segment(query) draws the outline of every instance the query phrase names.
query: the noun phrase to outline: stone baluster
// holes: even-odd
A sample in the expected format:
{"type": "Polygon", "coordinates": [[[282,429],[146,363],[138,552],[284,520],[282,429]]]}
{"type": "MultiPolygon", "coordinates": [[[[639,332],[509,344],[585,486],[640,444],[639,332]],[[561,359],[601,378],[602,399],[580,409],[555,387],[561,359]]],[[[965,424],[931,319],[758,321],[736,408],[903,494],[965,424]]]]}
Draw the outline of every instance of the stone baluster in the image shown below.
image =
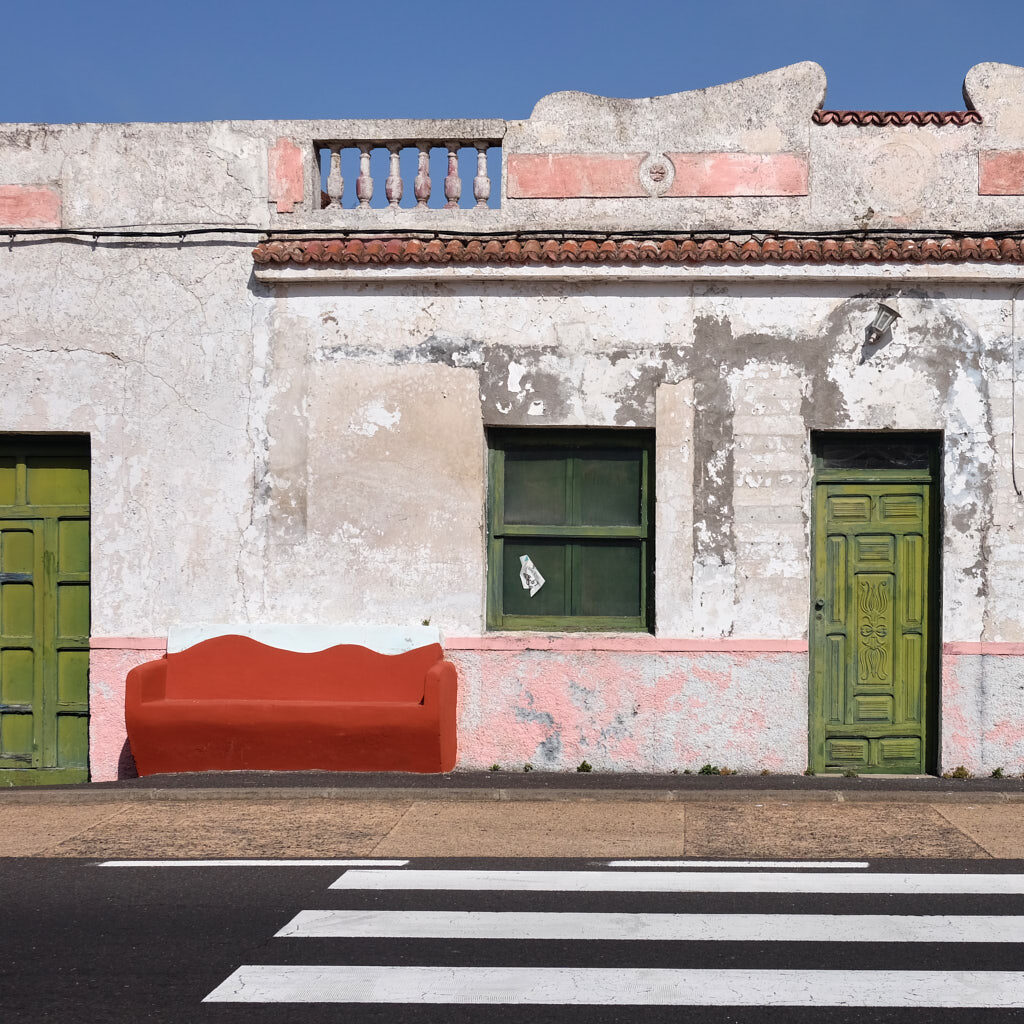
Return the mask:
{"type": "Polygon", "coordinates": [[[431,192],[431,180],[429,170],[429,158],[430,146],[429,142],[423,141],[417,143],[418,151],[418,165],[417,172],[414,182],[414,193],[418,206],[426,208],[431,192]]]}
{"type": "Polygon", "coordinates": [[[401,143],[393,142],[388,144],[389,156],[389,174],[385,183],[385,194],[391,207],[399,207],[403,194],[403,183],[400,171],[400,157],[401,143]]]}
{"type": "Polygon", "coordinates": [[[458,144],[454,142],[448,142],[446,145],[448,153],[448,172],[444,180],[444,193],[447,201],[444,208],[458,208],[462,186],[458,166],[458,144]]]}
{"type": "Polygon", "coordinates": [[[374,189],[374,185],[370,170],[370,151],[372,147],[372,143],[358,143],[360,154],[360,167],[356,191],[360,208],[369,208],[374,189]]]}
{"type": "Polygon", "coordinates": [[[488,143],[479,141],[474,143],[477,153],[477,172],[473,182],[473,192],[477,208],[486,208],[490,196],[491,184],[487,168],[487,161],[488,143]]]}
{"type": "Polygon", "coordinates": [[[344,193],[344,179],[341,172],[341,164],[340,145],[334,144],[329,147],[330,153],[330,168],[326,183],[326,191],[329,198],[329,205],[333,207],[341,207],[344,193]]]}

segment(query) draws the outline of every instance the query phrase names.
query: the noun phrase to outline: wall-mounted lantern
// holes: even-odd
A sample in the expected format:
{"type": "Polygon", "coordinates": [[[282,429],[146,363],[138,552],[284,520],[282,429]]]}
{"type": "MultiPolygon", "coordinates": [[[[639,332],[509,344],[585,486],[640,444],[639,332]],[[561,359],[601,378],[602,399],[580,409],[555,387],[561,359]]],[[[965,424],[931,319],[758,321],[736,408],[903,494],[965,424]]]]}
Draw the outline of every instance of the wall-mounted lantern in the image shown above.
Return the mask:
{"type": "Polygon", "coordinates": [[[893,304],[888,304],[880,302],[873,320],[867,331],[867,343],[872,344],[877,343],[880,339],[891,327],[900,314],[893,304]]]}

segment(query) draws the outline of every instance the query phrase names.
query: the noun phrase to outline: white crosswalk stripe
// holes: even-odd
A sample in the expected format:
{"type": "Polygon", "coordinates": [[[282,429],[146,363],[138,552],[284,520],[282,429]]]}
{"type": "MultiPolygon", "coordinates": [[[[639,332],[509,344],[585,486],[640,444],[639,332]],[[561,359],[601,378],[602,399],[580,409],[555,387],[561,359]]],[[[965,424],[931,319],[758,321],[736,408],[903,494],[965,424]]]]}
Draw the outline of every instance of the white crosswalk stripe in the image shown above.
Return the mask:
{"type": "Polygon", "coordinates": [[[363,909],[304,909],[276,932],[293,963],[243,964],[205,997],[209,1003],[431,1004],[614,1006],[927,1008],[935,1009],[1024,1009],[1024,971],[980,968],[986,961],[958,950],[987,950],[993,968],[1024,965],[1024,875],[992,872],[879,872],[819,861],[809,870],[782,861],[776,870],[699,870],[689,861],[682,870],[651,861],[647,870],[612,867],[594,870],[402,869],[352,867],[332,883],[333,899],[362,901],[363,909]],[[942,913],[858,913],[849,901],[870,900],[894,911],[904,897],[942,913]],[[436,942],[437,962],[428,953],[409,966],[408,944],[401,962],[388,964],[390,943],[436,942]],[[565,907],[571,899],[591,907],[605,897],[616,900],[616,910],[522,909],[523,901],[565,907]],[[639,967],[628,949],[661,950],[661,966],[639,967]],[[507,910],[452,908],[450,902],[501,904],[506,898],[516,904],[507,910]],[[492,952],[454,964],[461,941],[492,952]],[[844,947],[841,969],[820,969],[837,942],[844,947]],[[906,969],[878,957],[879,944],[909,962],[906,969]],[[386,962],[367,965],[363,943],[370,941],[386,962]],[[852,949],[864,949],[864,969],[853,969],[852,949]],[[948,952],[949,968],[942,970],[936,947],[948,952]],[[969,909],[971,902],[986,913],[950,913],[948,909],[969,909]],[[706,900],[718,900],[713,912],[696,912],[706,900]],[[327,962],[308,963],[302,949],[327,962]],[[559,965],[567,945],[574,959],[559,965]],[[524,960],[514,949],[533,950],[524,960]],[[385,903],[366,910],[367,900],[385,903]],[[425,900],[442,909],[422,909],[425,900]]]}
{"type": "Polygon", "coordinates": [[[419,938],[596,941],[832,941],[845,930],[848,941],[863,943],[892,942],[991,942],[1024,943],[1024,916],[938,916],[767,914],[677,914],[384,911],[327,911],[302,911],[276,934],[280,937],[331,938],[419,938]]]}
{"type": "Polygon", "coordinates": [[[696,970],[571,968],[375,967],[243,966],[207,998],[206,1002],[275,1002],[428,1003],[609,1005],[914,1007],[919,1008],[1016,1008],[1024,1006],[1024,972],[728,970],[696,970]]]}
{"type": "Polygon", "coordinates": [[[650,872],[614,871],[415,870],[349,870],[331,885],[331,889],[517,891],[546,892],[667,892],[922,894],[1024,894],[1024,874],[816,873],[812,872],[678,871],[650,872]]]}
{"type": "Polygon", "coordinates": [[[614,860],[608,861],[608,867],[619,868],[714,868],[745,868],[764,869],[787,868],[804,870],[817,869],[835,870],[866,869],[870,866],[868,861],[765,861],[743,860],[614,860]]]}

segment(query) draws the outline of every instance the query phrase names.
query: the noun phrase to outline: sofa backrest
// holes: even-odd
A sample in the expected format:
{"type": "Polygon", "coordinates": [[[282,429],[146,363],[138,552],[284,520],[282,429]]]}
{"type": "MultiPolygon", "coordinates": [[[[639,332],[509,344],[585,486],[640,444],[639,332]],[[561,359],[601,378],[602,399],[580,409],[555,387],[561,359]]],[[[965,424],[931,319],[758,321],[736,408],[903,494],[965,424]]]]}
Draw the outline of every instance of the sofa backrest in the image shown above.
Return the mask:
{"type": "Polygon", "coordinates": [[[166,696],[171,699],[223,699],[381,701],[419,702],[423,697],[425,676],[429,668],[444,657],[440,645],[432,644],[399,654],[385,655],[357,645],[341,645],[308,654],[271,647],[245,636],[226,635],[206,640],[182,651],[168,654],[166,696]]]}

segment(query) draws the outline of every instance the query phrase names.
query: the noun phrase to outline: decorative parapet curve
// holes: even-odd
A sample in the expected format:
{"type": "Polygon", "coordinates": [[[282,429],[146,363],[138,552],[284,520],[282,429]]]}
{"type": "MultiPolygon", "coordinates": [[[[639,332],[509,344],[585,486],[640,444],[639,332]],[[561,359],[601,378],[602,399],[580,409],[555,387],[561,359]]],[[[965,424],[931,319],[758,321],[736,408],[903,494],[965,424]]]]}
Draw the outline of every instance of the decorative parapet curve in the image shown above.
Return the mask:
{"type": "MultiPolygon", "coordinates": [[[[287,190],[268,220],[271,229],[379,236],[417,235],[426,239],[465,231],[480,237],[580,235],[614,237],[655,235],[787,237],[865,231],[868,237],[950,235],[1013,234],[1024,220],[1024,121],[1019,115],[1024,69],[986,63],[971,69],[964,87],[965,110],[825,110],[826,77],[820,65],[805,61],[749,78],[702,89],[643,98],[620,98],[562,91],[542,97],[525,120],[356,120],[307,122],[306,133],[288,136],[303,152],[306,202],[292,202],[287,190]]],[[[912,247],[899,259],[921,259],[912,247]]]]}
{"type": "Polygon", "coordinates": [[[563,91],[541,98],[527,119],[326,119],[118,125],[0,125],[0,232],[214,229],[266,230],[271,237],[319,238],[475,235],[479,238],[704,238],[903,237],[1016,236],[1024,222],[1024,68],[985,62],[968,71],[962,111],[853,111],[824,109],[826,79],[820,66],[807,62],[732,83],[656,97],[626,99],[563,91]]]}

